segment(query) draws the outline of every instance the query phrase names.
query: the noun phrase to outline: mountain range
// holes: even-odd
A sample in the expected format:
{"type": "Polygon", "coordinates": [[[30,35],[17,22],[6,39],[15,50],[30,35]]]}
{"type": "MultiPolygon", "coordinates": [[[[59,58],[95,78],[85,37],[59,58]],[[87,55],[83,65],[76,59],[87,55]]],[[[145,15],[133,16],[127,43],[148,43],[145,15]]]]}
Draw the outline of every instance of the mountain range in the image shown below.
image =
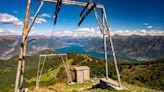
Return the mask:
{"type": "MultiPolygon", "coordinates": [[[[113,37],[113,42],[116,54],[119,57],[128,58],[139,61],[144,61],[157,59],[162,58],[164,57],[164,36],[141,36],[137,35],[125,36],[116,35],[114,36],[113,37]]],[[[89,42],[85,44],[85,49],[89,51],[97,51],[95,52],[103,51],[103,39],[99,38],[99,39],[96,38],[89,41],[89,42]]],[[[110,47],[109,40],[107,46],[108,52],[109,54],[112,53],[110,47]]],[[[99,52],[102,53],[104,52],[99,52]]]]}
{"type": "MultiPolygon", "coordinates": [[[[126,59],[132,59],[138,61],[147,61],[162,58],[164,58],[164,36],[151,36],[145,35],[147,36],[133,35],[126,36],[120,35],[116,35],[112,36],[114,46],[117,57],[123,58],[126,59]]],[[[58,49],[66,47],[71,45],[72,44],[79,44],[85,49],[83,50],[90,51],[99,53],[103,53],[103,39],[100,37],[66,37],[68,36],[63,37],[59,37],[53,36],[49,37],[42,35],[34,35],[29,37],[27,43],[28,41],[27,50],[27,55],[32,55],[37,53],[43,50],[48,49],[58,49]]],[[[17,54],[18,54],[19,48],[21,41],[21,36],[13,35],[8,35],[4,36],[0,36],[0,59],[7,59],[17,54]]],[[[108,47],[108,53],[111,54],[110,45],[108,40],[107,49],[108,47]]]]}
{"type": "MultiPolygon", "coordinates": [[[[60,42],[55,39],[50,38],[45,36],[30,36],[28,39],[27,44],[28,42],[27,47],[27,55],[32,55],[37,53],[43,50],[47,49],[51,49],[53,46],[53,49],[58,48],[62,48],[66,46],[66,44],[62,42],[60,42]]],[[[0,59],[7,59],[17,54],[18,54],[19,49],[21,42],[21,36],[13,35],[9,35],[5,36],[0,36],[0,59]]]]}

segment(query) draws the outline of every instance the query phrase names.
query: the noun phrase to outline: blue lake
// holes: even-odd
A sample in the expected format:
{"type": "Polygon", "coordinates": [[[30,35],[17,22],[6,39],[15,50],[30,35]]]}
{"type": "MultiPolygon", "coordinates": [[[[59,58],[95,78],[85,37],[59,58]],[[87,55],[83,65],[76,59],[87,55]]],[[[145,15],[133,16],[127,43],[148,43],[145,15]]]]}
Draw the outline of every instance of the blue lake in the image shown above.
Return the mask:
{"type": "MultiPolygon", "coordinates": [[[[105,55],[100,53],[87,51],[84,49],[85,48],[77,44],[72,44],[69,46],[64,48],[56,49],[55,50],[60,53],[64,53],[73,52],[77,52],[82,54],[86,54],[97,58],[103,58],[104,56],[105,55]]],[[[111,55],[108,55],[108,57],[111,57],[111,55]]]]}

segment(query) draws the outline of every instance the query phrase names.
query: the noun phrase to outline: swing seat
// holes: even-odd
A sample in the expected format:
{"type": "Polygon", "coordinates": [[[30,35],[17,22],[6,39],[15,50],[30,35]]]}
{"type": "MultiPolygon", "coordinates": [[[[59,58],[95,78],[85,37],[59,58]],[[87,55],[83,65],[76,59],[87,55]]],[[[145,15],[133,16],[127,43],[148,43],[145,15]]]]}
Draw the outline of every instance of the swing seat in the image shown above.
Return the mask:
{"type": "Polygon", "coordinates": [[[76,83],[73,82],[67,82],[68,85],[72,85],[76,83]]]}
{"type": "Polygon", "coordinates": [[[116,81],[110,78],[106,79],[107,78],[104,78],[100,80],[100,83],[105,85],[109,87],[111,87],[116,90],[125,90],[126,88],[121,85],[121,86],[118,85],[120,84],[116,81]]]}

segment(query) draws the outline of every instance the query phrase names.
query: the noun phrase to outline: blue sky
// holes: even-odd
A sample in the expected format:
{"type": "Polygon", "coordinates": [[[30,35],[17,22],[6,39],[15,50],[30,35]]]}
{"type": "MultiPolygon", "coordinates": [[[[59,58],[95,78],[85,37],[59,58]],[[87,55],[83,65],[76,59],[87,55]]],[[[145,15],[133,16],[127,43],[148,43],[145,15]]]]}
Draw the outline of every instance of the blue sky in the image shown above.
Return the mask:
{"type": "MultiPolygon", "coordinates": [[[[137,30],[145,30],[150,31],[148,30],[164,31],[164,0],[97,0],[99,2],[98,3],[104,4],[106,11],[109,23],[110,28],[114,31],[121,30],[128,30],[132,31],[137,30]]],[[[12,30],[17,32],[21,32],[22,28],[22,24],[24,20],[27,1],[28,0],[1,0],[0,7],[0,30],[12,30]],[[5,18],[11,18],[6,21],[5,22],[5,18]]],[[[55,26],[55,30],[72,30],[77,27],[80,18],[79,14],[83,8],[78,6],[74,6],[62,5],[61,10],[59,14],[59,18],[56,25],[55,26]]],[[[53,16],[55,9],[55,3],[45,3],[39,15],[39,18],[37,24],[36,22],[32,31],[46,33],[51,31],[53,27],[53,16]]],[[[80,27],[85,27],[89,28],[92,27],[96,29],[98,26],[93,11],[84,21],[80,27]]],[[[31,17],[33,16],[39,5],[39,4],[38,0],[32,0],[31,9],[31,17]]],[[[87,2],[89,0],[77,0],[80,1],[85,1],[87,2]]],[[[92,0],[92,1],[96,1],[96,0],[92,0]]]]}

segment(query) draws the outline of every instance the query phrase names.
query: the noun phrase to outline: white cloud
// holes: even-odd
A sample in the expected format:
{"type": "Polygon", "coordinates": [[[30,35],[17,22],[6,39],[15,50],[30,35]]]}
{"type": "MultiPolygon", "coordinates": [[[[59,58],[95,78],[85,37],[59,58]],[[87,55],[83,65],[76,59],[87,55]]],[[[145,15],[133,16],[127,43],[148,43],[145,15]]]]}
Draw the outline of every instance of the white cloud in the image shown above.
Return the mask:
{"type": "Polygon", "coordinates": [[[72,1],[70,0],[62,0],[65,1],[72,1]]]}
{"type": "Polygon", "coordinates": [[[77,31],[80,32],[94,32],[94,28],[78,28],[77,31]]]}
{"type": "Polygon", "coordinates": [[[36,30],[36,28],[34,27],[30,28],[33,30],[36,30]]]}
{"type": "Polygon", "coordinates": [[[22,26],[23,24],[23,22],[21,21],[16,17],[12,15],[5,13],[0,13],[0,23],[3,24],[13,24],[18,26],[22,26]]]}
{"type": "Polygon", "coordinates": [[[154,27],[152,26],[148,23],[144,23],[143,25],[147,28],[151,29],[152,28],[154,27]]]}
{"type": "Polygon", "coordinates": [[[143,25],[148,26],[149,24],[148,23],[144,23],[143,25]]]}
{"type": "Polygon", "coordinates": [[[144,30],[131,30],[127,31],[125,30],[111,31],[111,34],[114,35],[120,35],[125,36],[136,35],[147,36],[145,35],[156,36],[164,36],[164,30],[159,31],[155,30],[148,30],[150,31],[146,30],[142,29],[144,30]]]}
{"type": "Polygon", "coordinates": [[[94,28],[79,28],[72,31],[73,30],[57,30],[53,32],[53,34],[48,35],[47,33],[47,36],[53,36],[51,35],[62,37],[66,36],[73,37],[101,37],[101,35],[102,37],[101,32],[97,31],[94,31],[94,28]]]}
{"type": "Polygon", "coordinates": [[[12,30],[10,29],[11,30],[7,29],[0,29],[0,35],[20,35],[20,33],[12,30]]]}
{"type": "MultiPolygon", "coordinates": [[[[52,33],[46,33],[46,37],[47,36],[55,36],[62,37],[66,36],[73,37],[102,37],[102,35],[100,31],[99,30],[95,31],[90,31],[91,29],[93,30],[93,28],[79,28],[73,31],[74,30],[57,30],[52,33]]],[[[111,31],[111,35],[113,35],[111,36],[116,35],[129,36],[134,35],[147,36],[145,35],[156,36],[164,36],[164,30],[159,30],[161,31],[157,30],[148,30],[150,31],[146,30],[142,29],[143,30],[123,30],[111,31]]],[[[39,33],[36,35],[40,34],[41,35],[45,35],[44,33],[39,33]]]]}
{"type": "Polygon", "coordinates": [[[18,11],[14,10],[13,13],[18,14],[18,11]]]}
{"type": "Polygon", "coordinates": [[[48,14],[46,13],[44,13],[40,16],[43,17],[51,18],[52,17],[48,14]]]}
{"type": "Polygon", "coordinates": [[[151,25],[147,26],[147,28],[153,28],[153,26],[149,26],[151,25]]]}
{"type": "MultiPolygon", "coordinates": [[[[38,18],[40,17],[36,18],[35,23],[42,24],[43,23],[47,23],[47,20],[43,18],[38,18]]],[[[33,19],[33,17],[29,17],[32,19],[33,19]]]]}

